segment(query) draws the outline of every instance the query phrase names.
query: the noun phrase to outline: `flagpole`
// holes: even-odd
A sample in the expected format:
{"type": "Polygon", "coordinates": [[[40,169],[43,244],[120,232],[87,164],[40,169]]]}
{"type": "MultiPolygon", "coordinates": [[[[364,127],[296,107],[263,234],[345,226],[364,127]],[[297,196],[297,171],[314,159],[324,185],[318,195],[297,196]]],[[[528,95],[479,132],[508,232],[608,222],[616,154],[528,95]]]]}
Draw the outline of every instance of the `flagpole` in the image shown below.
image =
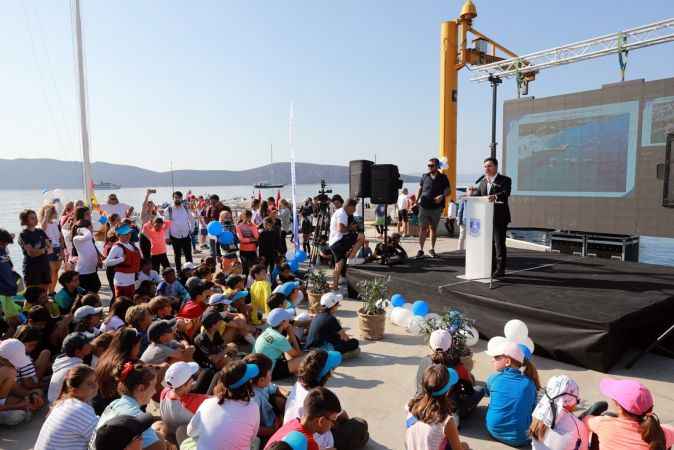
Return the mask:
{"type": "Polygon", "coordinates": [[[293,218],[293,242],[296,252],[300,250],[299,233],[299,227],[297,214],[296,193],[296,189],[295,154],[293,138],[294,128],[293,130],[294,120],[294,104],[291,100],[289,115],[289,135],[290,157],[291,183],[291,194],[293,218]]]}

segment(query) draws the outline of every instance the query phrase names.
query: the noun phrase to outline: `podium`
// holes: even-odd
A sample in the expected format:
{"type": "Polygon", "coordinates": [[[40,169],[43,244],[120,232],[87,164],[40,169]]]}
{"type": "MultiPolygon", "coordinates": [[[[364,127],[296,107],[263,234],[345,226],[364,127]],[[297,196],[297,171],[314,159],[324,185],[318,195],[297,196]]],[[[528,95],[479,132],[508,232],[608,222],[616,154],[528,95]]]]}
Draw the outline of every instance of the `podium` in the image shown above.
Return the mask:
{"type": "Polygon", "coordinates": [[[461,200],[466,202],[464,207],[465,245],[465,274],[457,277],[463,279],[489,282],[492,274],[492,250],[493,228],[494,203],[489,201],[489,196],[465,196],[461,200]]]}

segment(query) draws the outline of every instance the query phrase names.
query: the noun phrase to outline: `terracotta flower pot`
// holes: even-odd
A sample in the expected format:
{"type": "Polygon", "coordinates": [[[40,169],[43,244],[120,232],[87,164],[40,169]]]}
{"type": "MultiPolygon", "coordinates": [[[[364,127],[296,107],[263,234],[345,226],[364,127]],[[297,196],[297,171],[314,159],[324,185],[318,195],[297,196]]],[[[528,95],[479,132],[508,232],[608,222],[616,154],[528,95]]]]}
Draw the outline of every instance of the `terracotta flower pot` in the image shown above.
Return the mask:
{"type": "Polygon", "coordinates": [[[309,307],[310,312],[315,313],[319,312],[320,308],[320,300],[323,294],[324,293],[318,292],[308,291],[307,294],[308,295],[309,307]]]}
{"type": "Polygon", "coordinates": [[[361,337],[368,340],[378,340],[383,339],[385,330],[386,316],[383,312],[382,314],[370,315],[364,314],[360,308],[358,314],[359,320],[358,320],[361,337]]]}

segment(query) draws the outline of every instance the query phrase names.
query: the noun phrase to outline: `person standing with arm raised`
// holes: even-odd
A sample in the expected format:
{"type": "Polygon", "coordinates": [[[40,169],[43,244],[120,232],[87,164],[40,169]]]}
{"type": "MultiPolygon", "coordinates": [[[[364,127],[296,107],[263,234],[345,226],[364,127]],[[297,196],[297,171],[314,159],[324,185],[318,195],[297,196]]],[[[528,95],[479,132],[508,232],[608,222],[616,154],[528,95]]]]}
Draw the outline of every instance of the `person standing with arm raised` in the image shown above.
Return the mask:
{"type": "Polygon", "coordinates": [[[451,186],[446,175],[439,171],[440,162],[438,158],[430,158],[427,165],[429,171],[422,175],[418,192],[416,196],[419,209],[418,219],[420,227],[419,242],[420,248],[416,257],[424,257],[424,247],[427,235],[430,235],[431,243],[431,248],[428,254],[432,257],[436,257],[435,248],[437,236],[437,229],[441,215],[446,203],[446,199],[449,195],[451,186]]]}

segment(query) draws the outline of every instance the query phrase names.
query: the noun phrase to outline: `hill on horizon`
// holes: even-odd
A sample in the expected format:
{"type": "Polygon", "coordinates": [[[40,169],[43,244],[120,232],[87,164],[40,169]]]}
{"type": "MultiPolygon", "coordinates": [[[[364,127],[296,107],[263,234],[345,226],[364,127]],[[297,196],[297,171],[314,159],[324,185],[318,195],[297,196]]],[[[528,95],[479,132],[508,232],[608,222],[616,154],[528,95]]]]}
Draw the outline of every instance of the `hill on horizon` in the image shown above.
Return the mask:
{"type": "MultiPolygon", "coordinates": [[[[82,163],[78,161],[66,161],[51,159],[0,159],[0,189],[78,188],[82,186],[82,163]]],[[[290,185],[290,162],[279,162],[241,171],[219,170],[173,170],[174,185],[182,186],[221,186],[250,185],[263,181],[290,185]]],[[[159,172],[133,166],[94,161],[92,165],[92,175],[95,183],[108,182],[127,187],[172,186],[172,172],[159,172]]],[[[349,183],[349,166],[330,165],[296,162],[296,175],[298,184],[313,184],[325,179],[329,184],[349,183]]],[[[400,175],[404,182],[413,182],[419,180],[419,175],[400,175]]]]}

